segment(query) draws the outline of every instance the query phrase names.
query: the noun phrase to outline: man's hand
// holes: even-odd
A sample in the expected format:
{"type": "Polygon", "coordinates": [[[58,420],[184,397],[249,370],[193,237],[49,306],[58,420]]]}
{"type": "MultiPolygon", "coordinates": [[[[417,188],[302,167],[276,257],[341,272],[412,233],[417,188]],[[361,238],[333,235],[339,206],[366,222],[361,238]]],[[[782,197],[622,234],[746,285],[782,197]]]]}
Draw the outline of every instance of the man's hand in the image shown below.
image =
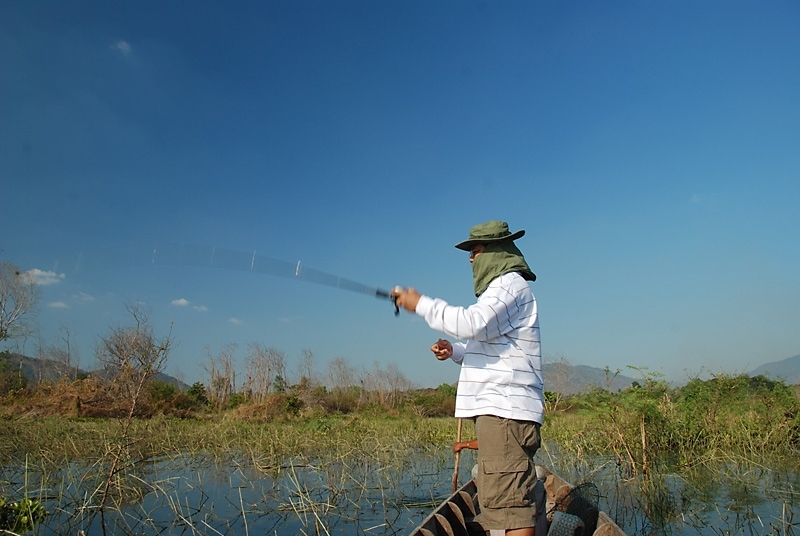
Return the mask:
{"type": "Polygon", "coordinates": [[[461,450],[465,448],[474,450],[478,450],[478,441],[476,438],[475,440],[459,442],[455,442],[453,446],[453,450],[457,453],[461,451],[461,450]]]}
{"type": "Polygon", "coordinates": [[[440,338],[437,342],[432,345],[430,349],[434,354],[438,360],[445,360],[453,356],[453,348],[452,344],[448,341],[440,338]]]}
{"type": "Polygon", "coordinates": [[[396,289],[391,292],[391,296],[395,298],[395,302],[398,307],[401,307],[412,313],[416,311],[416,308],[420,298],[421,294],[412,288],[408,288],[404,289],[396,289]]]}

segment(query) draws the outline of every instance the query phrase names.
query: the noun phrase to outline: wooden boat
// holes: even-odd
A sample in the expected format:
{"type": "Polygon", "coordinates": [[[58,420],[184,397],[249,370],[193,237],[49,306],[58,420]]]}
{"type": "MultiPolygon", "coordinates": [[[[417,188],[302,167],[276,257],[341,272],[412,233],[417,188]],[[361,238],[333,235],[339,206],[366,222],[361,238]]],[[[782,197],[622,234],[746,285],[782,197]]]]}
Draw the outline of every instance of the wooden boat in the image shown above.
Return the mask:
{"type": "MultiPolygon", "coordinates": [[[[590,529],[573,532],[585,536],[626,536],[621,528],[605,513],[590,505],[579,494],[571,493],[577,489],[544,467],[537,464],[537,473],[544,486],[548,519],[566,514],[580,516],[585,528],[590,529]]],[[[474,480],[470,480],[438,506],[420,525],[411,532],[410,536],[486,536],[491,533],[475,520],[480,511],[477,495],[477,489],[474,480]]],[[[565,534],[563,524],[560,531],[556,531],[560,535],[565,534]]],[[[561,518],[556,522],[561,523],[561,518]]]]}

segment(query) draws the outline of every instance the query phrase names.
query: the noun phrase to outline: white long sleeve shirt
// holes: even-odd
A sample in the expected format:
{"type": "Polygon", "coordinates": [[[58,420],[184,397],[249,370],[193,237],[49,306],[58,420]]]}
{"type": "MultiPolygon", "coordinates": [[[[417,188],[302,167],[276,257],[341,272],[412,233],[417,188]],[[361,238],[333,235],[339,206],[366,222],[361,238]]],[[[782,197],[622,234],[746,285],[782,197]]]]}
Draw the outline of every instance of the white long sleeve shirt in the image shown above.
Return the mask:
{"type": "Polygon", "coordinates": [[[453,361],[461,365],[457,394],[455,417],[464,418],[487,415],[542,423],[544,399],[537,303],[527,281],[519,273],[513,272],[496,277],[480,296],[475,304],[466,308],[450,305],[442,299],[421,296],[415,312],[423,317],[430,327],[456,339],[467,340],[453,344],[453,361]]]}

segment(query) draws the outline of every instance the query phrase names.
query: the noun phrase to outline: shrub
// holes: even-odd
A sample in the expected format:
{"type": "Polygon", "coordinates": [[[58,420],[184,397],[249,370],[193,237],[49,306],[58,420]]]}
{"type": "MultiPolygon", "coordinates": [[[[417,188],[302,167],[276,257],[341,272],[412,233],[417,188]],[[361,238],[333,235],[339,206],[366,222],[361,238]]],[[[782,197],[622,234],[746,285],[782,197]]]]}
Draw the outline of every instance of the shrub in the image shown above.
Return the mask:
{"type": "Polygon", "coordinates": [[[247,399],[246,395],[242,393],[234,393],[229,396],[228,407],[230,409],[234,409],[246,403],[247,399]]]}
{"type": "Polygon", "coordinates": [[[0,352],[0,395],[4,395],[8,393],[21,390],[26,388],[28,383],[27,377],[18,370],[13,369],[9,366],[8,357],[8,352],[0,352]]]}
{"type": "Polygon", "coordinates": [[[148,392],[151,402],[158,405],[164,402],[171,402],[177,392],[176,386],[161,380],[153,380],[148,387],[148,392]]]}
{"type": "Polygon", "coordinates": [[[447,384],[442,384],[434,390],[429,389],[418,391],[411,399],[411,403],[414,408],[414,412],[423,416],[430,417],[440,417],[451,416],[455,413],[456,392],[456,388],[447,384]]]}
{"type": "Polygon", "coordinates": [[[707,380],[693,379],[683,387],[671,389],[664,382],[647,380],[616,394],[601,389],[570,397],[565,405],[578,412],[575,416],[563,411],[547,413],[547,433],[567,446],[594,452],[613,451],[635,471],[647,467],[647,461],[661,455],[674,456],[676,462],[689,465],[723,452],[744,455],[784,454],[792,452],[800,437],[800,402],[796,391],[782,382],[760,377],[720,375],[707,380]]]}
{"type": "Polygon", "coordinates": [[[190,397],[195,400],[198,405],[204,406],[208,404],[209,402],[204,384],[201,382],[196,382],[191,386],[190,386],[186,393],[190,397]]]}

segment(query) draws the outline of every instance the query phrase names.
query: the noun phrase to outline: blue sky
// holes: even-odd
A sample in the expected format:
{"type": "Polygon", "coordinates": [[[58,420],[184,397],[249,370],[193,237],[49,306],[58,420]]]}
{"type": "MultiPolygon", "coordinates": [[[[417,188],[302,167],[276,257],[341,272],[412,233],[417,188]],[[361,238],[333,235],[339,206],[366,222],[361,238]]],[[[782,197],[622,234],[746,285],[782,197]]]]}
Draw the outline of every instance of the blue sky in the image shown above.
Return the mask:
{"type": "Polygon", "coordinates": [[[3,219],[0,260],[51,273],[38,311],[39,332],[23,349],[53,344],[60,329],[70,329],[84,367],[93,365],[96,340],[127,321],[125,303],[143,302],[150,309],[156,334],[171,333],[177,343],[166,370],[189,382],[204,381],[207,355],[235,342],[240,366],[251,341],[284,351],[291,372],[302,349],[314,351],[320,373],[331,359],[341,356],[357,368],[393,364],[419,386],[456,381],[457,365],[437,362],[427,348],[439,336],[411,314],[394,318],[390,303],[311,283],[235,270],[147,264],[149,259],[120,255],[131,243],[190,242],[292,261],[376,287],[409,286],[459,305],[474,302],[468,257],[454,247],[475,223],[498,218],[527,233],[517,242],[535,272],[545,358],[614,369],[636,366],[677,381],[700,374],[744,371],[800,353],[800,97],[800,5],[794,2],[469,2],[437,1],[91,2],[3,2],[0,30],[0,169],[3,219]]]}

